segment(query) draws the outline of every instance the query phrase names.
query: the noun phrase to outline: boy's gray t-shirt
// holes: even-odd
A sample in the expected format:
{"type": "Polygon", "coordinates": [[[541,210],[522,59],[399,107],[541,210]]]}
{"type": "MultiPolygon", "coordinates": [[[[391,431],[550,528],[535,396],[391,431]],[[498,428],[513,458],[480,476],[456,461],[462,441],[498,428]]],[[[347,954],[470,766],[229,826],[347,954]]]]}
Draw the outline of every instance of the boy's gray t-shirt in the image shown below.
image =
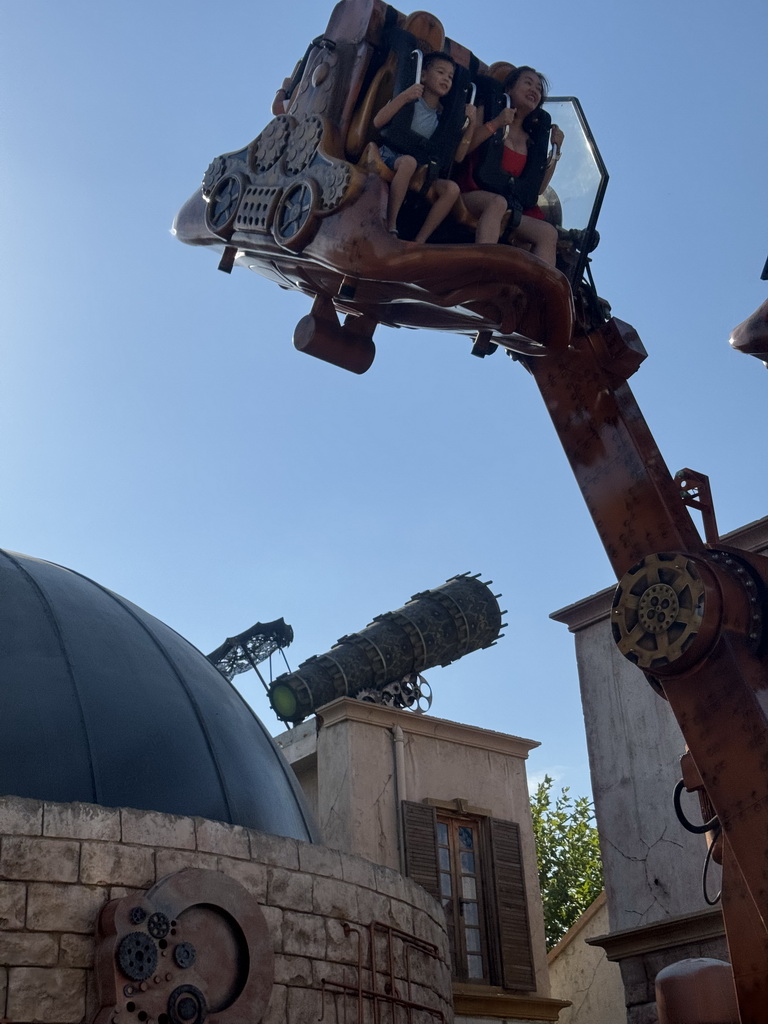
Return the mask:
{"type": "Polygon", "coordinates": [[[422,97],[418,97],[415,102],[411,128],[414,132],[428,139],[434,134],[439,122],[439,115],[437,109],[431,107],[426,103],[422,97]]]}

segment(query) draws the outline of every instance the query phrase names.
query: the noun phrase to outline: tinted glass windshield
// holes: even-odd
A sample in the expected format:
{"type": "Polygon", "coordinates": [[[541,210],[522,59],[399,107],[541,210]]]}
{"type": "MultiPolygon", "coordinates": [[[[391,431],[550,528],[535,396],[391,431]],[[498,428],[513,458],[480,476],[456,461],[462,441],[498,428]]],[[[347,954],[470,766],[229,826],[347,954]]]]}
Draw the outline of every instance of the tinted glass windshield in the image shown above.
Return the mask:
{"type": "Polygon", "coordinates": [[[547,205],[556,205],[557,223],[563,230],[558,248],[559,263],[573,284],[581,279],[588,254],[594,243],[593,233],[607,182],[608,175],[578,100],[574,97],[550,97],[544,105],[554,124],[558,125],[565,135],[562,154],[550,186],[542,197],[547,205]]]}

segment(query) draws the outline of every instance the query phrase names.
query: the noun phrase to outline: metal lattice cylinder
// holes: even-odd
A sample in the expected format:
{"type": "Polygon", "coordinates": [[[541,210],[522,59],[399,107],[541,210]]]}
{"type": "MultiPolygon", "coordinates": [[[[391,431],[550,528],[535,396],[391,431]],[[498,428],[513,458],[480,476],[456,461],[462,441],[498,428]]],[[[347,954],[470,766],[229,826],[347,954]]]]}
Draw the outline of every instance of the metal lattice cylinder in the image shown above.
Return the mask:
{"type": "Polygon", "coordinates": [[[500,634],[502,612],[489,584],[467,574],[451,578],[441,586],[415,595],[402,608],[376,617],[364,630],[341,638],[329,652],[309,659],[301,664],[296,672],[287,673],[274,680],[269,690],[270,704],[280,720],[296,724],[313,713],[315,709],[343,696],[354,696],[364,689],[378,690],[413,673],[419,673],[438,665],[447,665],[471,652],[494,644],[500,634]]]}

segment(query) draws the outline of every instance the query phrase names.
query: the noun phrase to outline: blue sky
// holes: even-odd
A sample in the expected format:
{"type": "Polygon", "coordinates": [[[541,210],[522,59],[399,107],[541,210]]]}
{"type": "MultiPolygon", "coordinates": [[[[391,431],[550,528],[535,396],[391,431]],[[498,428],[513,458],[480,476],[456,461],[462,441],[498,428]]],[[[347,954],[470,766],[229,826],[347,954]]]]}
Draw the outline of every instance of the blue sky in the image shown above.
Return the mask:
{"type": "MultiPolygon", "coordinates": [[[[458,571],[481,572],[503,596],[509,627],[498,646],[430,674],[434,714],[541,740],[529,763],[532,776],[549,771],[579,795],[590,788],[572,638],[548,613],[612,583],[611,572],[532,379],[500,353],[486,361],[470,357],[465,339],[434,333],[378,329],[376,362],[361,378],[295,352],[290,337],[311,303],[241,269],[226,277],[210,253],[178,244],[168,229],[214,155],[244,146],[268,124],[273,92],[326,23],[332,5],[308,0],[275,6],[235,0],[222,7],[182,0],[27,0],[2,5],[6,44],[2,69],[2,354],[0,405],[5,485],[0,510],[0,544],[82,571],[163,619],[206,652],[255,621],[284,616],[295,629],[291,666],[458,571]]],[[[650,355],[631,384],[672,472],[685,466],[710,474],[722,532],[768,514],[765,450],[767,373],[758,362],[729,350],[729,331],[767,297],[759,276],[768,251],[765,209],[765,4],[757,1],[619,4],[477,5],[445,0],[431,8],[453,37],[484,59],[534,64],[548,75],[555,95],[578,95],[610,173],[593,268],[599,292],[639,333],[650,355]]],[[[252,672],[238,679],[244,694],[273,732],[279,728],[252,672]]]]}

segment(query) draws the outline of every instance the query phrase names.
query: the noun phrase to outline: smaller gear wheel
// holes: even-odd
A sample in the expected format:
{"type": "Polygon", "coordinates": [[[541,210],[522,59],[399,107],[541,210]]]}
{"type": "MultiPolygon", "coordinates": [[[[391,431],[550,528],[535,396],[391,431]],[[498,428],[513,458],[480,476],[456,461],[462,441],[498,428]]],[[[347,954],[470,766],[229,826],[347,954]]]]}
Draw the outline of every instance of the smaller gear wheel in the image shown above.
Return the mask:
{"type": "Polygon", "coordinates": [[[205,198],[208,199],[215,186],[224,173],[226,162],[223,157],[218,156],[211,162],[204,175],[202,185],[202,191],[205,198]]]}
{"type": "Polygon", "coordinates": [[[132,924],[137,925],[143,922],[147,916],[146,912],[143,908],[136,906],[131,909],[130,914],[130,920],[132,924]]]}
{"type": "Polygon", "coordinates": [[[321,187],[321,206],[324,211],[330,211],[341,203],[350,185],[352,173],[351,168],[347,166],[336,166],[319,176],[321,187]]]}
{"type": "Polygon", "coordinates": [[[284,151],[288,143],[290,127],[289,119],[284,116],[278,116],[261,134],[250,147],[250,163],[254,171],[258,173],[263,173],[275,164],[284,151]]]}
{"type": "Polygon", "coordinates": [[[407,706],[416,714],[424,714],[430,710],[432,703],[432,690],[430,685],[424,677],[419,674],[414,703],[407,706]]]}
{"type": "Polygon", "coordinates": [[[355,695],[355,699],[362,702],[369,703],[379,704],[383,703],[381,692],[371,688],[362,689],[355,695]]]}
{"type": "Polygon", "coordinates": [[[149,918],[147,922],[147,929],[152,938],[159,939],[165,938],[170,930],[170,922],[167,916],[161,912],[155,912],[149,918]]]}
{"type": "Polygon", "coordinates": [[[290,175],[296,175],[308,165],[316,150],[323,133],[323,124],[319,117],[312,115],[297,124],[292,133],[285,151],[285,170],[290,175]]]}
{"type": "Polygon", "coordinates": [[[196,959],[196,950],[193,944],[188,942],[181,942],[175,946],[173,954],[176,965],[183,969],[186,969],[192,966],[196,959]]]}

